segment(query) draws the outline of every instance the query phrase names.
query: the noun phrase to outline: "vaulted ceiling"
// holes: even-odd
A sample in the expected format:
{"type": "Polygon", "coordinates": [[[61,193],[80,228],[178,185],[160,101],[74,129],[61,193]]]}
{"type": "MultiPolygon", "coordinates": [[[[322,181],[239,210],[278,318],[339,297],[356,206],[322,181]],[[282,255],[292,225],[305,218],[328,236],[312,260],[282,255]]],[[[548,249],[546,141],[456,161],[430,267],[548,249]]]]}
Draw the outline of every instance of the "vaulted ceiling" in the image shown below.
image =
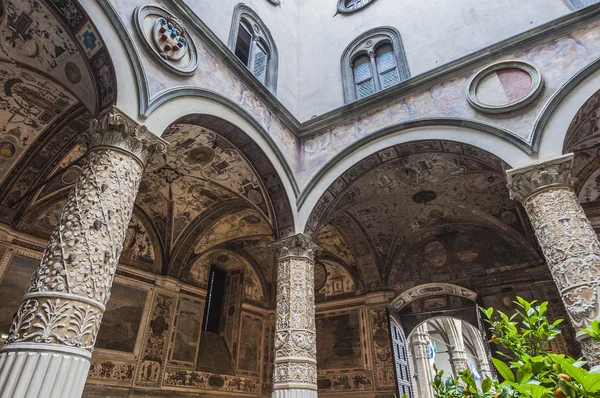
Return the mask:
{"type": "Polygon", "coordinates": [[[432,282],[467,280],[507,266],[519,267],[538,264],[542,261],[527,233],[517,204],[509,199],[504,171],[509,167],[496,157],[473,146],[450,141],[429,140],[411,142],[382,150],[360,161],[334,182],[321,198],[308,222],[309,232],[317,236],[320,245],[360,274],[367,290],[382,288],[403,290],[416,284],[432,282]]]}

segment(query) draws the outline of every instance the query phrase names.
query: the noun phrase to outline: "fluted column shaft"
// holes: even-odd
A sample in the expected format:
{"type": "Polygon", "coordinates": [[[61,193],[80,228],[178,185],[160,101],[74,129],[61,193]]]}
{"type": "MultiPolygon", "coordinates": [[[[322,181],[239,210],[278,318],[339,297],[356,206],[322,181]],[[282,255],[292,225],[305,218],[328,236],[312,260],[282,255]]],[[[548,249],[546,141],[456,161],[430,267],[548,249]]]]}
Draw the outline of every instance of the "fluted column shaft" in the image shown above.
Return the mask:
{"type": "Polygon", "coordinates": [[[89,367],[89,363],[110,291],[144,167],[143,163],[147,155],[154,150],[164,149],[164,145],[117,109],[113,108],[98,120],[92,121],[89,131],[83,136],[88,148],[80,176],[72,188],[39,265],[32,278],[29,288],[13,321],[6,344],[0,352],[0,398],[38,397],[68,398],[81,396],[89,367]]]}
{"type": "Polygon", "coordinates": [[[273,397],[280,398],[317,398],[316,338],[315,323],[314,279],[314,257],[319,248],[303,235],[296,235],[282,240],[273,245],[277,252],[278,269],[277,288],[277,310],[275,334],[274,387],[273,397]]]}
{"type": "Polygon", "coordinates": [[[520,201],[526,210],[554,280],[559,290],[572,323],[577,330],[577,336],[587,360],[592,363],[597,363],[596,356],[600,356],[600,344],[578,330],[589,325],[591,321],[599,318],[600,252],[600,243],[595,232],[585,214],[572,187],[573,180],[572,175],[573,153],[555,159],[508,171],[508,186],[512,198],[520,201]]]}
{"type": "Polygon", "coordinates": [[[429,357],[429,351],[431,342],[426,323],[422,324],[413,331],[410,338],[409,345],[414,363],[415,370],[418,376],[417,386],[420,398],[428,398],[433,397],[433,391],[430,383],[433,382],[434,374],[432,366],[429,357]]]}

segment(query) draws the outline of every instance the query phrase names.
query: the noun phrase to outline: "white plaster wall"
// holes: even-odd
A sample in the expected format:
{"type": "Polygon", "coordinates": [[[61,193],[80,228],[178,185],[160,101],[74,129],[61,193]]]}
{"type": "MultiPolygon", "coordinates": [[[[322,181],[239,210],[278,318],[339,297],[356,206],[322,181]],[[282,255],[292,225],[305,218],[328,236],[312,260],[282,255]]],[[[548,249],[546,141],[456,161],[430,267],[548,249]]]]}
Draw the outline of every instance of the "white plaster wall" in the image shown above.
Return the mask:
{"type": "Polygon", "coordinates": [[[188,0],[187,4],[218,37],[227,45],[231,26],[234,8],[241,3],[251,8],[262,20],[270,31],[278,49],[279,59],[279,65],[277,97],[286,108],[295,115],[298,115],[298,65],[299,61],[298,6],[295,1],[282,0],[280,5],[274,5],[267,0],[188,0]]]}
{"type": "Polygon", "coordinates": [[[411,75],[415,76],[473,52],[562,16],[570,12],[563,0],[397,0],[377,0],[365,9],[349,15],[341,14],[334,16],[337,10],[337,0],[306,0],[300,3],[300,39],[299,120],[304,121],[343,105],[343,94],[340,67],[340,58],[347,45],[363,32],[379,26],[391,26],[397,28],[402,35],[411,75]]]}

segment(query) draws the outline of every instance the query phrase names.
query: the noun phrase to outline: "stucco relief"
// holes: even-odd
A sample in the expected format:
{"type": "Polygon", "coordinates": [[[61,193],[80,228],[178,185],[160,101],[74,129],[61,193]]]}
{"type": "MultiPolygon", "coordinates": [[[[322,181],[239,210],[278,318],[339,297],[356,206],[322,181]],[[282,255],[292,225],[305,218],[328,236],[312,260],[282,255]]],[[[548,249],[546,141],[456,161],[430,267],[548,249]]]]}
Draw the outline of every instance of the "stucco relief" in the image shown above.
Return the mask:
{"type": "Polygon", "coordinates": [[[81,175],[71,191],[59,218],[58,225],[51,236],[40,265],[32,277],[29,289],[10,329],[7,344],[27,342],[48,343],[93,350],[103,312],[110,295],[110,290],[121,253],[127,227],[132,215],[134,200],[142,173],[143,161],[149,152],[161,147],[160,141],[153,141],[146,131],[115,110],[94,121],[85,139],[89,149],[81,175]]]}
{"type": "Polygon", "coordinates": [[[275,333],[275,364],[274,375],[275,389],[287,388],[290,383],[298,383],[305,386],[300,388],[315,389],[317,380],[314,287],[314,256],[319,251],[318,247],[303,235],[296,235],[273,244],[277,251],[278,260],[277,311],[275,333]]]}
{"type": "MultiPolygon", "coordinates": [[[[548,161],[508,171],[509,187],[512,197],[523,202],[555,282],[560,292],[571,320],[575,328],[585,327],[599,316],[599,293],[598,288],[600,273],[600,243],[571,186],[573,181],[572,173],[573,153],[548,161]]],[[[589,338],[580,336],[587,359],[591,362],[596,362],[595,355],[598,351],[597,343],[591,342],[589,338]]]]}

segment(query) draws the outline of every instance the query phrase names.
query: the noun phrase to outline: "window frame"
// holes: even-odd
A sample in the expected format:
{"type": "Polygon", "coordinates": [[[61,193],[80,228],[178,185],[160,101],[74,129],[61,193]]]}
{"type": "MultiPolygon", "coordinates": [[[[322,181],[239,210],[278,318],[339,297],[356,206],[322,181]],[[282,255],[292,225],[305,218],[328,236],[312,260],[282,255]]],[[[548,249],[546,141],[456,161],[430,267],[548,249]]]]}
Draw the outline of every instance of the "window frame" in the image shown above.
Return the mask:
{"type": "MultiPolygon", "coordinates": [[[[346,14],[350,14],[364,9],[373,4],[376,0],[368,0],[366,4],[362,4],[356,7],[351,8],[346,5],[347,0],[338,0],[338,6],[337,4],[338,11],[339,13],[346,14]]],[[[362,0],[360,1],[364,1],[366,0],[362,0]]],[[[356,1],[358,0],[353,0],[356,1]]]]}
{"type": "Polygon", "coordinates": [[[341,58],[342,79],[344,94],[344,100],[346,104],[359,100],[357,83],[355,81],[354,64],[356,60],[365,55],[370,58],[372,76],[375,89],[373,95],[392,87],[382,88],[381,78],[381,74],[394,68],[384,71],[378,71],[378,67],[376,59],[376,53],[383,46],[390,45],[395,58],[398,81],[397,85],[410,78],[410,74],[400,34],[395,28],[389,27],[380,27],[368,31],[362,34],[350,43],[344,51],[341,58]]]}
{"type": "Polygon", "coordinates": [[[241,2],[234,9],[228,44],[228,47],[231,51],[236,59],[243,64],[250,74],[254,77],[272,93],[276,95],[277,89],[278,67],[278,52],[275,43],[269,30],[257,14],[251,9],[241,2]],[[250,29],[251,39],[249,54],[248,65],[245,64],[237,57],[236,52],[239,30],[242,22],[250,29]],[[257,45],[263,50],[267,56],[264,80],[263,82],[254,75],[254,65],[257,45]]]}

